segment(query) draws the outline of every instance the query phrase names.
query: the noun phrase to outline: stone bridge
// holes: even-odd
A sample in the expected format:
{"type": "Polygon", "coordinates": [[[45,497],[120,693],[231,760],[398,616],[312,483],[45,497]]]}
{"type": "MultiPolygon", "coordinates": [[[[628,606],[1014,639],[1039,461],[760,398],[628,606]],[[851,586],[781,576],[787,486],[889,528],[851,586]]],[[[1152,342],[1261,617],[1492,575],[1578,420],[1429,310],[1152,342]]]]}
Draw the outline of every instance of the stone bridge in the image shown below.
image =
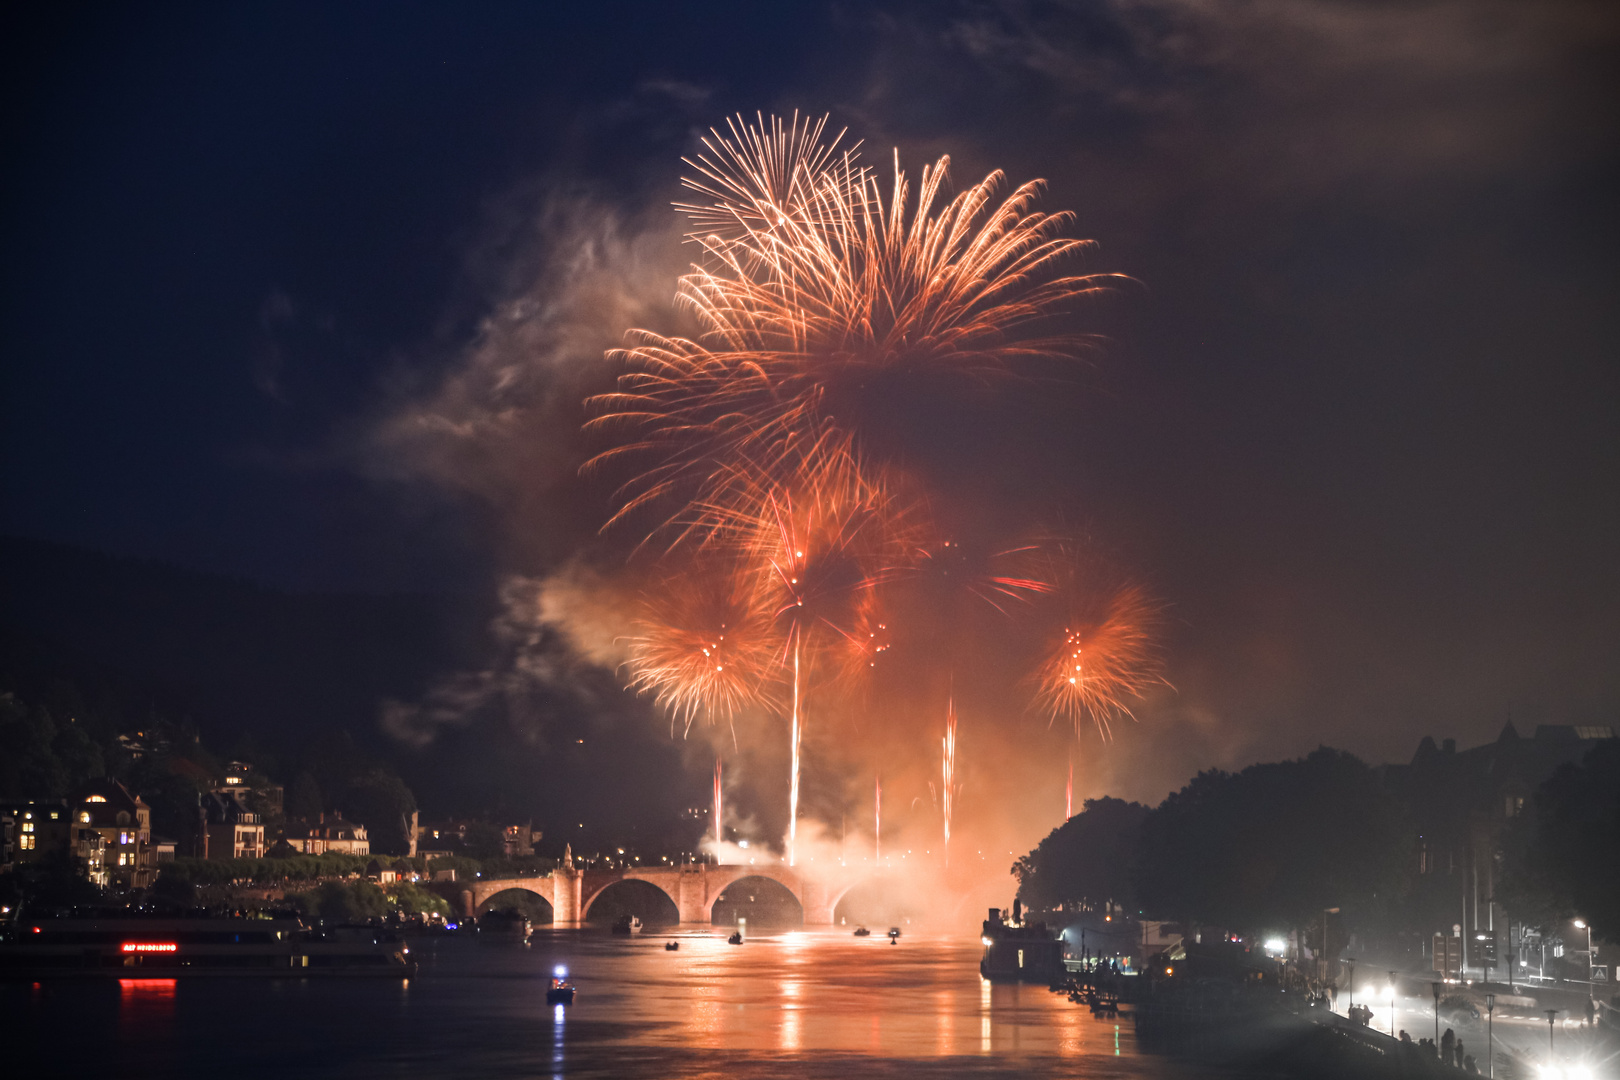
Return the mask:
{"type": "Polygon", "coordinates": [[[465,916],[476,916],[495,894],[516,888],[539,895],[551,904],[555,926],[574,926],[584,921],[597,898],[612,885],[622,881],[644,881],[662,890],[676,906],[681,922],[711,923],[714,902],[735,882],[755,876],[779,882],[801,903],[805,925],[832,924],[834,909],[850,888],[866,879],[868,872],[835,872],[828,878],[818,872],[814,877],[783,865],[692,865],[668,867],[629,868],[615,871],[580,869],[567,860],[547,877],[478,880],[460,894],[465,916]]]}

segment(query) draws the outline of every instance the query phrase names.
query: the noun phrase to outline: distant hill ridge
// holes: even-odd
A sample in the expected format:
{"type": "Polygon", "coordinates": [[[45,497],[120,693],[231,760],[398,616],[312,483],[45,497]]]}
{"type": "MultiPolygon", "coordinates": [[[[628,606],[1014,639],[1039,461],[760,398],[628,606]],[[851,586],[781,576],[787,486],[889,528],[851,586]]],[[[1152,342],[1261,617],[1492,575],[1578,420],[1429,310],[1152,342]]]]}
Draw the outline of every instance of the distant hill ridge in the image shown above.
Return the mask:
{"type": "Polygon", "coordinates": [[[348,729],[365,742],[375,743],[377,707],[384,697],[413,699],[439,675],[477,653],[486,614],[459,600],[426,594],[292,593],[265,587],[244,579],[197,572],[150,560],[121,557],[46,541],[0,535],[0,618],[9,668],[19,679],[44,666],[57,677],[126,681],[171,708],[189,713],[203,733],[225,743],[245,729],[266,743],[290,748],[325,730],[348,729]]]}

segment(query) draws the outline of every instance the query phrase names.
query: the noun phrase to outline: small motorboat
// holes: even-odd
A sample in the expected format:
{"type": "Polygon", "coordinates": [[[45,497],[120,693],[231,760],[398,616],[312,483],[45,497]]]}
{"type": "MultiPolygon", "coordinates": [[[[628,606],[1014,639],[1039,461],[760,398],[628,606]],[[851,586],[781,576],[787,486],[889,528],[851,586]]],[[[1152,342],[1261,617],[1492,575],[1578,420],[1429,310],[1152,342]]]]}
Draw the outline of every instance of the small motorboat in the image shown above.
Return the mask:
{"type": "Polygon", "coordinates": [[[612,933],[619,935],[631,935],[640,933],[643,927],[642,921],[637,916],[631,915],[624,915],[615,921],[611,929],[612,933]]]}
{"type": "Polygon", "coordinates": [[[743,942],[743,935],[739,932],[735,932],[727,938],[728,944],[735,945],[741,945],[743,942]]]}
{"type": "Polygon", "coordinates": [[[679,942],[673,940],[666,942],[664,947],[666,951],[677,951],[680,947],[679,942]]]}
{"type": "Polygon", "coordinates": [[[567,980],[567,969],[561,965],[554,969],[553,976],[546,994],[546,1001],[548,1005],[568,1005],[574,1002],[576,990],[575,986],[567,980]]]}
{"type": "Polygon", "coordinates": [[[897,927],[891,927],[888,932],[888,936],[892,942],[896,941],[901,935],[901,930],[897,927]]]}
{"type": "Polygon", "coordinates": [[[853,932],[853,936],[858,937],[866,937],[870,936],[871,932],[869,929],[863,926],[860,926],[853,932]]]}

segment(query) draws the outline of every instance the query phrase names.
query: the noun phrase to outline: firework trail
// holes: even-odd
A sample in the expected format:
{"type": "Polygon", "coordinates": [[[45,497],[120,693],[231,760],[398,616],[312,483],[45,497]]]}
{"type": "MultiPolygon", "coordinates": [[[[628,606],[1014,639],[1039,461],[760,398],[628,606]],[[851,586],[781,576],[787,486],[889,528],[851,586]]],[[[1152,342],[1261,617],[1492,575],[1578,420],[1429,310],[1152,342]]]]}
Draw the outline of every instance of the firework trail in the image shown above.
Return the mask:
{"type": "Polygon", "coordinates": [[[944,857],[945,865],[949,867],[949,850],[953,812],[953,798],[955,787],[957,714],[953,697],[948,704],[946,731],[942,741],[942,794],[944,857]]]}
{"type": "Polygon", "coordinates": [[[882,802],[882,795],[881,772],[875,776],[874,809],[874,861],[875,865],[881,865],[882,802]]]}
{"type": "Polygon", "coordinates": [[[722,829],[723,810],[722,759],[717,756],[715,767],[713,787],[713,807],[715,839],[717,846],[723,842],[722,829]]]}
{"type": "Polygon", "coordinates": [[[793,662],[791,733],[788,857],[788,866],[794,866],[796,861],[796,841],[801,770],[800,759],[802,744],[801,697],[801,671],[802,635],[795,634],[793,642],[793,662]]]}

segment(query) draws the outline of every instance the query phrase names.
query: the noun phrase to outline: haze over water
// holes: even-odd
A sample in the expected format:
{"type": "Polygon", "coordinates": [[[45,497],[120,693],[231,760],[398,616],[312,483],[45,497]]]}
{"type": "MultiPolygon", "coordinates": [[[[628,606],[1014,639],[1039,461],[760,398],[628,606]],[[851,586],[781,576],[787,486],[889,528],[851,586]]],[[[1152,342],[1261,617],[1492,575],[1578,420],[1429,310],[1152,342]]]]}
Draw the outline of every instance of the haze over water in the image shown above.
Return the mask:
{"type": "Polygon", "coordinates": [[[5,1015],[37,1059],[52,1054],[76,1075],[213,1077],[224,1067],[235,1077],[685,1077],[1022,1076],[1109,1078],[1189,1078],[1213,1074],[1138,1052],[1130,1018],[1103,1021],[1040,986],[991,985],[979,979],[977,940],[909,934],[893,947],[880,935],[856,940],[845,930],[757,934],[740,947],[726,945],[723,931],[704,927],[626,940],[600,931],[540,932],[528,948],[441,939],[412,944],[421,972],[412,981],[205,979],[142,983],[93,980],[0,986],[5,1015]],[[549,1007],[543,997],[555,964],[566,964],[580,991],[574,1006],[549,1007]],[[676,953],[662,947],[672,935],[682,942],[676,953]]]}

